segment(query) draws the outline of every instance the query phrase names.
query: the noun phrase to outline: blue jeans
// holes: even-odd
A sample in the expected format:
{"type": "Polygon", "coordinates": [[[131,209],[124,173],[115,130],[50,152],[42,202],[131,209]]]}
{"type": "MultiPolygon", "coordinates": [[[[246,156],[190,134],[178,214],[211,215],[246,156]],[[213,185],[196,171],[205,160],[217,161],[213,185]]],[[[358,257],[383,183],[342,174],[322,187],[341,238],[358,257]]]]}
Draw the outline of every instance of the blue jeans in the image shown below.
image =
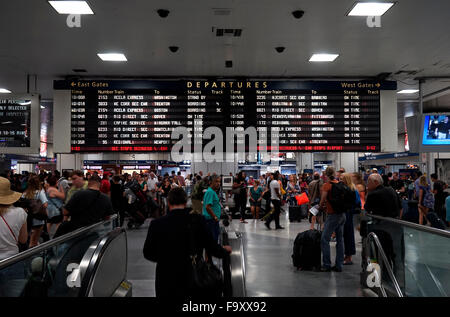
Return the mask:
{"type": "Polygon", "coordinates": [[[206,219],[206,223],[209,229],[213,236],[215,242],[218,242],[218,240],[220,232],[219,222],[214,221],[216,220],[210,219],[206,219]]]}
{"type": "Polygon", "coordinates": [[[321,242],[321,246],[323,257],[323,266],[327,268],[331,267],[330,251],[330,247],[329,243],[333,232],[337,233],[336,234],[336,266],[338,269],[342,269],[344,258],[344,246],[343,235],[344,225],[346,221],[345,213],[340,214],[328,214],[324,226],[324,230],[322,233],[321,242]]]}

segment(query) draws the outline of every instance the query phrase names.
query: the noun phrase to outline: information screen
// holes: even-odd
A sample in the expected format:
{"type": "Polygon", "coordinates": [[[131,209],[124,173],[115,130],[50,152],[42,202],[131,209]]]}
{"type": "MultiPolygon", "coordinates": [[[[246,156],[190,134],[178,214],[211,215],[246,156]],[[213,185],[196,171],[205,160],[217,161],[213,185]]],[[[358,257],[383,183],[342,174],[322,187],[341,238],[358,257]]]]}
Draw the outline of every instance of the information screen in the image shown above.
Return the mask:
{"type": "Polygon", "coordinates": [[[0,147],[5,148],[26,148],[30,147],[30,137],[31,113],[31,99],[18,100],[14,99],[2,99],[0,96],[0,147]]]}
{"type": "Polygon", "coordinates": [[[423,145],[450,145],[450,114],[444,114],[442,115],[426,115],[424,122],[423,145]]]}
{"type": "MultiPolygon", "coordinates": [[[[171,132],[176,127],[187,127],[190,133],[189,137],[194,145],[194,136],[201,138],[205,129],[212,126],[218,127],[226,134],[226,127],[230,127],[237,131],[255,127],[258,133],[258,145],[270,144],[273,133],[278,133],[280,151],[323,152],[333,151],[348,152],[380,152],[380,91],[396,89],[395,82],[321,81],[258,81],[220,80],[194,81],[55,81],[55,89],[71,90],[71,152],[100,152],[107,151],[130,152],[168,152],[177,140],[171,140],[171,132]]],[[[203,140],[204,146],[210,140],[203,140]]],[[[246,142],[242,139],[237,142],[246,142]]]]}

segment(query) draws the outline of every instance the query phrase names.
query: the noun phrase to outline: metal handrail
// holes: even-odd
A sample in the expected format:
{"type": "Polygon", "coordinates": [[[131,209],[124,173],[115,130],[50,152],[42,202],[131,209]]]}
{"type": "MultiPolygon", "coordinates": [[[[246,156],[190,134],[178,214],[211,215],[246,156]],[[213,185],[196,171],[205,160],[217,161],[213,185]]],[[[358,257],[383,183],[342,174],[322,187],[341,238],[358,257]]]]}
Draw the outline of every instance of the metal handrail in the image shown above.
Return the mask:
{"type": "MultiPolygon", "coordinates": [[[[381,256],[384,265],[387,269],[388,274],[393,283],[398,296],[399,297],[404,297],[400,287],[394,274],[391,266],[386,255],[382,246],[377,236],[374,232],[372,232],[368,234],[367,239],[369,240],[373,240],[375,243],[381,256]]],[[[380,285],[383,289],[383,287],[381,284],[381,275],[380,278],[380,285]]],[[[386,298],[385,292],[383,292],[383,293],[386,298]]]]}
{"type": "Polygon", "coordinates": [[[368,217],[393,223],[403,226],[409,227],[415,229],[419,231],[435,234],[448,238],[450,238],[450,232],[445,230],[429,227],[406,221],[393,218],[383,217],[377,215],[373,215],[367,212],[366,216],[368,217]]]}
{"type": "Polygon", "coordinates": [[[105,224],[114,220],[117,218],[117,214],[115,214],[110,216],[110,218],[89,226],[78,229],[46,242],[13,256],[6,259],[0,261],[0,270],[6,267],[44,251],[52,247],[63,243],[76,237],[80,236],[98,226],[105,224]]]}

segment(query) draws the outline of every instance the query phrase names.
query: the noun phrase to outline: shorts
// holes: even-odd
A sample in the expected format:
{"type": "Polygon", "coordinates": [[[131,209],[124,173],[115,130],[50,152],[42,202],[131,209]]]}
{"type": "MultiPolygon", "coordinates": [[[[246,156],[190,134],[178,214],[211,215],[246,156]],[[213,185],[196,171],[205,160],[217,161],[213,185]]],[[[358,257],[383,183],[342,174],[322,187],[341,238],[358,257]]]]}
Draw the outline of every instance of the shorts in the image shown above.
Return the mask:
{"type": "Polygon", "coordinates": [[[257,201],[255,202],[250,200],[250,206],[253,207],[261,207],[261,201],[257,201]]]}

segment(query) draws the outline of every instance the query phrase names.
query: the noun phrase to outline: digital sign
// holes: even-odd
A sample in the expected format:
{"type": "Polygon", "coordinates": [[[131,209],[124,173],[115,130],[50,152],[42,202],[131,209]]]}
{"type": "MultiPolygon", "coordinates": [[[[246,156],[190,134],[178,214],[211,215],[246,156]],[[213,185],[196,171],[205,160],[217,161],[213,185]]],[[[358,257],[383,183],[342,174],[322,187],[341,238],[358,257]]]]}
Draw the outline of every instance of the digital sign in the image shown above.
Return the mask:
{"type": "MultiPolygon", "coordinates": [[[[217,80],[131,81],[55,81],[55,90],[70,90],[71,100],[71,152],[168,152],[177,141],[170,138],[175,127],[187,127],[192,146],[208,127],[219,127],[225,136],[227,126],[239,132],[254,126],[258,134],[258,144],[269,144],[275,132],[278,136],[279,151],[288,152],[327,152],[331,151],[348,152],[380,152],[380,91],[385,90],[396,90],[396,82],[334,81],[287,81],[217,80]],[[266,143],[259,141],[268,139],[266,143]]],[[[202,145],[206,144],[209,140],[203,140],[202,145]]]]}
{"type": "Polygon", "coordinates": [[[30,135],[29,135],[31,120],[31,100],[0,99],[0,147],[30,147],[30,135]]]}

